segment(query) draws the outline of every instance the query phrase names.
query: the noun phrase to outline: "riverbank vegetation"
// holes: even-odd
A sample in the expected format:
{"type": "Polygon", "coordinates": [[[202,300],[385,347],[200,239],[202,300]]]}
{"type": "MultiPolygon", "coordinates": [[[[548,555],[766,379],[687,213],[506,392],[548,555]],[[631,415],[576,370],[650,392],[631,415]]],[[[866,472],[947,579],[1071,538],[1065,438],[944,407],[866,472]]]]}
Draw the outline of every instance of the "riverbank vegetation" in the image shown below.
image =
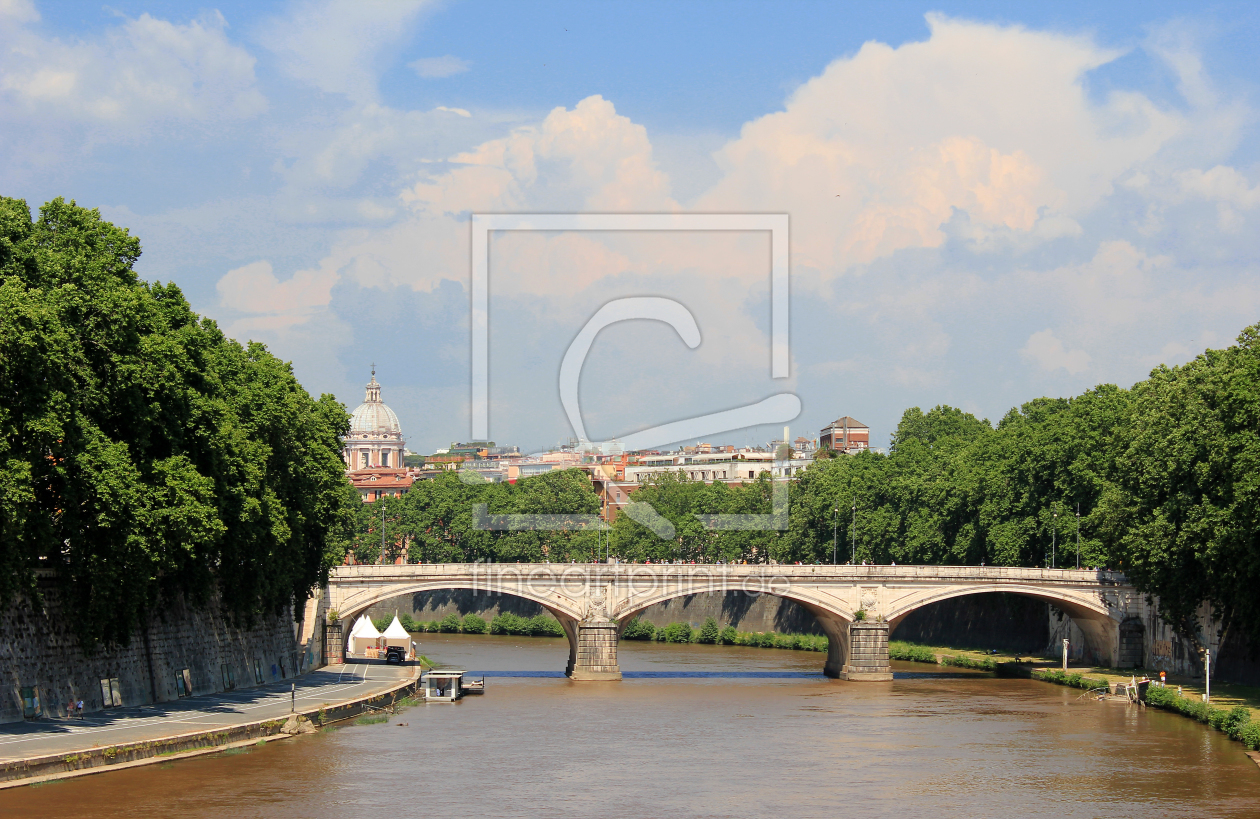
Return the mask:
{"type": "MultiPolygon", "coordinates": [[[[542,613],[528,619],[511,613],[499,613],[489,622],[475,614],[460,616],[451,612],[441,619],[430,621],[416,620],[409,614],[398,614],[400,625],[410,633],[444,633],[485,634],[552,637],[565,637],[563,628],[554,617],[542,613]]],[[[373,623],[379,631],[383,631],[392,621],[391,617],[374,618],[373,623]]]]}
{"type": "Polygon", "coordinates": [[[228,615],[240,621],[302,603],[344,551],[336,539],[354,493],[345,479],[339,440],[349,429],[346,409],[329,394],[315,400],[296,381],[290,367],[257,343],[242,345],[226,337],[214,322],[196,315],[176,285],[140,281],[133,267],[142,253],[138,238],[74,203],[55,198],[33,218],[24,200],[0,197],[0,605],[21,594],[38,605],[37,572],[48,572],[59,585],[82,641],[125,641],[173,595],[200,604],[218,595],[228,615]]]}
{"type": "Polygon", "coordinates": [[[659,627],[636,618],[628,623],[622,633],[622,639],[674,643],[685,643],[742,646],[825,652],[829,646],[825,635],[767,632],[742,632],[729,625],[722,627],[711,616],[698,628],[693,628],[689,623],[675,622],[659,627]]]}

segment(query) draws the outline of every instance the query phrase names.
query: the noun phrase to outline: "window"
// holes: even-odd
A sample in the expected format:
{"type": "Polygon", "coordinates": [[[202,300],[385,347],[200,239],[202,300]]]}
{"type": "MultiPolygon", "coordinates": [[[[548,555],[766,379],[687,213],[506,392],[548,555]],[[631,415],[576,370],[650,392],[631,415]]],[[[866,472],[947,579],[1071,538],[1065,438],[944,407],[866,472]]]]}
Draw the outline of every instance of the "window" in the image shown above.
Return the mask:
{"type": "Polygon", "coordinates": [[[38,686],[22,687],[21,693],[23,708],[23,714],[24,718],[35,718],[41,716],[41,707],[38,686]]]}
{"type": "Polygon", "coordinates": [[[389,450],[381,450],[381,467],[389,467],[389,450]]]}
{"type": "Polygon", "coordinates": [[[360,468],[367,468],[369,465],[369,454],[367,450],[361,450],[360,455],[360,468]]]}

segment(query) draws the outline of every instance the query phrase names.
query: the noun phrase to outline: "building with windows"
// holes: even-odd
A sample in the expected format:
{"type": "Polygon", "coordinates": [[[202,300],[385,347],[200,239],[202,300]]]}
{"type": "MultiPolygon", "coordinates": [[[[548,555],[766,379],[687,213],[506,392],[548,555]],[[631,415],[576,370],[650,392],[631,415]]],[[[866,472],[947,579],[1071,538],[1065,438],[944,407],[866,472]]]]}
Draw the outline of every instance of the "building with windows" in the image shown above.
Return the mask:
{"type": "Polygon", "coordinates": [[[381,386],[377,383],[373,367],[371,381],[367,384],[365,400],[352,412],[349,432],[343,441],[343,459],[347,468],[347,475],[365,502],[371,502],[383,497],[399,497],[409,489],[415,479],[404,465],[405,442],[397,415],[381,399],[381,386]]]}
{"type": "Polygon", "coordinates": [[[819,449],[829,449],[838,453],[853,454],[869,449],[869,427],[849,416],[843,416],[820,431],[819,444],[819,449]]]}
{"type": "Polygon", "coordinates": [[[402,468],[405,449],[405,442],[397,415],[381,399],[381,387],[377,382],[373,368],[371,380],[367,385],[365,401],[353,411],[350,421],[350,430],[344,442],[343,457],[348,470],[353,471],[372,468],[402,468]]]}

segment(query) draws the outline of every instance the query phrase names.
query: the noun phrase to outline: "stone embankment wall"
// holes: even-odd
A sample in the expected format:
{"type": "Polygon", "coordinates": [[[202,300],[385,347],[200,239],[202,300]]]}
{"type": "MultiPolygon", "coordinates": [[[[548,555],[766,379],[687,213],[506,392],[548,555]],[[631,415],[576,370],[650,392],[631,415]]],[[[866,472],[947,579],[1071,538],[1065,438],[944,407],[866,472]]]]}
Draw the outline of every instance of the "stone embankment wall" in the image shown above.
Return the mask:
{"type": "Polygon", "coordinates": [[[295,639],[296,626],[289,613],[259,618],[250,629],[233,626],[225,619],[216,600],[197,610],[179,601],[151,619],[146,629],[134,635],[128,646],[104,647],[85,653],[73,631],[74,612],[66,609],[54,584],[41,581],[42,609],[21,600],[0,612],[0,723],[23,720],[22,689],[37,688],[44,716],[64,716],[67,702],[82,700],[88,713],[114,706],[104,701],[101,681],[115,679],[123,707],[179,699],[186,668],[192,696],[223,691],[229,687],[248,688],[263,682],[278,681],[310,666],[314,659],[301,652],[295,639]]]}
{"type": "Polygon", "coordinates": [[[983,593],[953,598],[926,606],[908,614],[891,635],[891,639],[937,645],[978,648],[1032,654],[1044,651],[1050,637],[1048,604],[1035,598],[1005,593],[983,593]]]}

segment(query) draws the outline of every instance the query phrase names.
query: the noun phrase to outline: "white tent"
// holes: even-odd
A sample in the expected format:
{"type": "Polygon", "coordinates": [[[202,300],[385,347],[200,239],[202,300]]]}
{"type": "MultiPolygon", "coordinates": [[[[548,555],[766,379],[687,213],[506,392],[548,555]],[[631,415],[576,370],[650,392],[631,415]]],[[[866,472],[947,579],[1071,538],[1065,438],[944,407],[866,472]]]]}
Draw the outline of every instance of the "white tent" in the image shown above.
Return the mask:
{"type": "Polygon", "coordinates": [[[364,653],[364,649],[371,646],[375,646],[377,640],[382,636],[367,616],[363,615],[359,618],[351,632],[349,640],[349,650],[352,655],[364,653]]]}
{"type": "Polygon", "coordinates": [[[386,646],[401,646],[410,653],[411,638],[410,634],[403,628],[397,616],[395,616],[383,635],[386,646]]]}

